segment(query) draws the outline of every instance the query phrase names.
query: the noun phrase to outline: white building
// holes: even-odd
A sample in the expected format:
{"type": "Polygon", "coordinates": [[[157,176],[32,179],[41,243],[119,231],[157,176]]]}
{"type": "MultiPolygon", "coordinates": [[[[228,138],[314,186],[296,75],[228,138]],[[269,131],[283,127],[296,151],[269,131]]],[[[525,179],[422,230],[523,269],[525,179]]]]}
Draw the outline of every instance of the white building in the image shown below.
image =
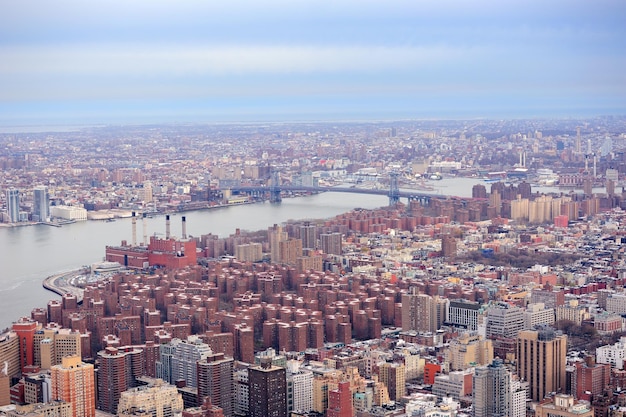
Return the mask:
{"type": "Polygon", "coordinates": [[[291,360],[287,364],[287,380],[288,402],[288,411],[307,412],[311,411],[313,408],[313,372],[306,370],[300,368],[300,362],[291,360]],[[291,397],[288,395],[291,393],[291,397]]]}
{"type": "Polygon", "coordinates": [[[67,220],[83,221],[87,221],[87,211],[85,208],[74,206],[67,206],[62,205],[58,206],[50,206],[50,216],[67,220]]]}
{"type": "Polygon", "coordinates": [[[555,322],[555,310],[551,308],[546,308],[544,303],[534,303],[528,305],[524,314],[524,329],[528,330],[532,330],[537,325],[545,324],[550,325],[555,322]]]}
{"type": "Polygon", "coordinates": [[[626,337],[622,337],[618,342],[613,345],[608,345],[602,346],[596,349],[596,362],[603,364],[609,364],[614,367],[620,370],[624,370],[624,362],[626,358],[626,337]]]}

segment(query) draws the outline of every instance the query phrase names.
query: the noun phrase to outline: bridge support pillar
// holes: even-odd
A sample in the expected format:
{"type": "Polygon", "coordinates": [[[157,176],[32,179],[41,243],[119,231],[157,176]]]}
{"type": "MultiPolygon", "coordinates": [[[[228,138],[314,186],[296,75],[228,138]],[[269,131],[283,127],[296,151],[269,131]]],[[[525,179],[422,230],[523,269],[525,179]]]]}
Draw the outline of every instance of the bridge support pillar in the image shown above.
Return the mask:
{"type": "Polygon", "coordinates": [[[392,172],[389,174],[390,178],[390,186],[388,195],[389,199],[389,205],[394,206],[398,203],[400,198],[399,193],[398,180],[399,174],[396,172],[392,172]]]}

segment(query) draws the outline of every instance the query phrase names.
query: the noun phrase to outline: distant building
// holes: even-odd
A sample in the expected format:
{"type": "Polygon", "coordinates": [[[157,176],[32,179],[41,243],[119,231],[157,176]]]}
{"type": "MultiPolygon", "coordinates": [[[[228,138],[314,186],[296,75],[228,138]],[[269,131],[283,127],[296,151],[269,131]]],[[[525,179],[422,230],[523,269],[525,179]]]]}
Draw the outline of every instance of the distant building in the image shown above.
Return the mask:
{"type": "Polygon", "coordinates": [[[14,188],[9,188],[11,189],[6,190],[6,200],[9,222],[16,223],[20,221],[20,217],[19,213],[20,209],[20,193],[18,189],[14,188]]]}
{"type": "Polygon", "coordinates": [[[328,233],[326,234],[320,234],[320,249],[326,254],[342,255],[342,233],[328,233]]]}
{"type": "Polygon", "coordinates": [[[48,188],[45,186],[39,186],[34,188],[33,193],[33,207],[32,216],[34,221],[46,222],[50,220],[49,197],[48,188]]]}

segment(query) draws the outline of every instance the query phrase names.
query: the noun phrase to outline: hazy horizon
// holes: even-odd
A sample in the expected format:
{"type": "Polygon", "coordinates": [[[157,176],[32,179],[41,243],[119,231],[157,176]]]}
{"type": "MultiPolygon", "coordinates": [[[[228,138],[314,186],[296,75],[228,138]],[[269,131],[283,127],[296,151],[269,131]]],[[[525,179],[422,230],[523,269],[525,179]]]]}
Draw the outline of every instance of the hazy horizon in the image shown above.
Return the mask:
{"type": "Polygon", "coordinates": [[[206,2],[199,0],[187,1],[88,2],[64,0],[52,3],[29,1],[5,3],[0,19],[0,126],[309,121],[506,118],[571,118],[626,114],[626,29],[623,24],[626,2],[614,0],[592,2],[550,1],[471,2],[394,0],[384,3],[369,0],[317,1],[206,2]]]}

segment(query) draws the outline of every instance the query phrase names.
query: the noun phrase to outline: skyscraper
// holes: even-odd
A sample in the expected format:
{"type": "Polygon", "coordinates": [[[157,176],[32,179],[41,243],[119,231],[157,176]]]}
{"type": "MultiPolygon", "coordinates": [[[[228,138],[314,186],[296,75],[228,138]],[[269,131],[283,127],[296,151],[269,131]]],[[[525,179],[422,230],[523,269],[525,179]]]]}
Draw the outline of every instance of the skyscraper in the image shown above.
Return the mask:
{"type": "Polygon", "coordinates": [[[520,383],[506,368],[500,359],[495,359],[491,364],[476,368],[473,380],[474,417],[520,417],[525,416],[526,396],[526,391],[522,387],[520,383]]]}
{"type": "Polygon", "coordinates": [[[32,213],[34,221],[38,221],[43,222],[49,221],[50,217],[49,204],[49,197],[48,188],[45,186],[39,186],[34,188],[33,193],[33,209],[32,213]]]}
{"type": "Polygon", "coordinates": [[[95,417],[95,402],[94,365],[82,362],[80,356],[74,356],[72,357],[63,357],[61,365],[56,365],[51,368],[52,390],[52,400],[61,400],[72,404],[72,417],[95,417]]]}
{"type": "Polygon", "coordinates": [[[546,326],[533,330],[525,330],[520,332],[517,339],[517,348],[518,374],[521,379],[528,382],[530,387],[530,398],[534,401],[542,401],[547,394],[554,392],[563,392],[566,387],[566,369],[567,337],[546,326]]]}
{"type": "Polygon", "coordinates": [[[233,399],[234,394],[233,373],[233,358],[226,358],[223,353],[209,354],[204,359],[197,361],[197,379],[198,385],[197,390],[198,406],[203,405],[205,397],[210,397],[211,403],[222,408],[224,417],[229,417],[233,415],[234,408],[233,399]]]}
{"type": "Polygon", "coordinates": [[[287,417],[286,372],[285,368],[273,366],[271,362],[271,358],[262,358],[260,366],[254,366],[249,368],[249,408],[248,412],[250,417],[287,417]]]}
{"type": "Polygon", "coordinates": [[[19,189],[11,188],[6,191],[6,197],[9,222],[14,223],[19,222],[19,189]]]}

